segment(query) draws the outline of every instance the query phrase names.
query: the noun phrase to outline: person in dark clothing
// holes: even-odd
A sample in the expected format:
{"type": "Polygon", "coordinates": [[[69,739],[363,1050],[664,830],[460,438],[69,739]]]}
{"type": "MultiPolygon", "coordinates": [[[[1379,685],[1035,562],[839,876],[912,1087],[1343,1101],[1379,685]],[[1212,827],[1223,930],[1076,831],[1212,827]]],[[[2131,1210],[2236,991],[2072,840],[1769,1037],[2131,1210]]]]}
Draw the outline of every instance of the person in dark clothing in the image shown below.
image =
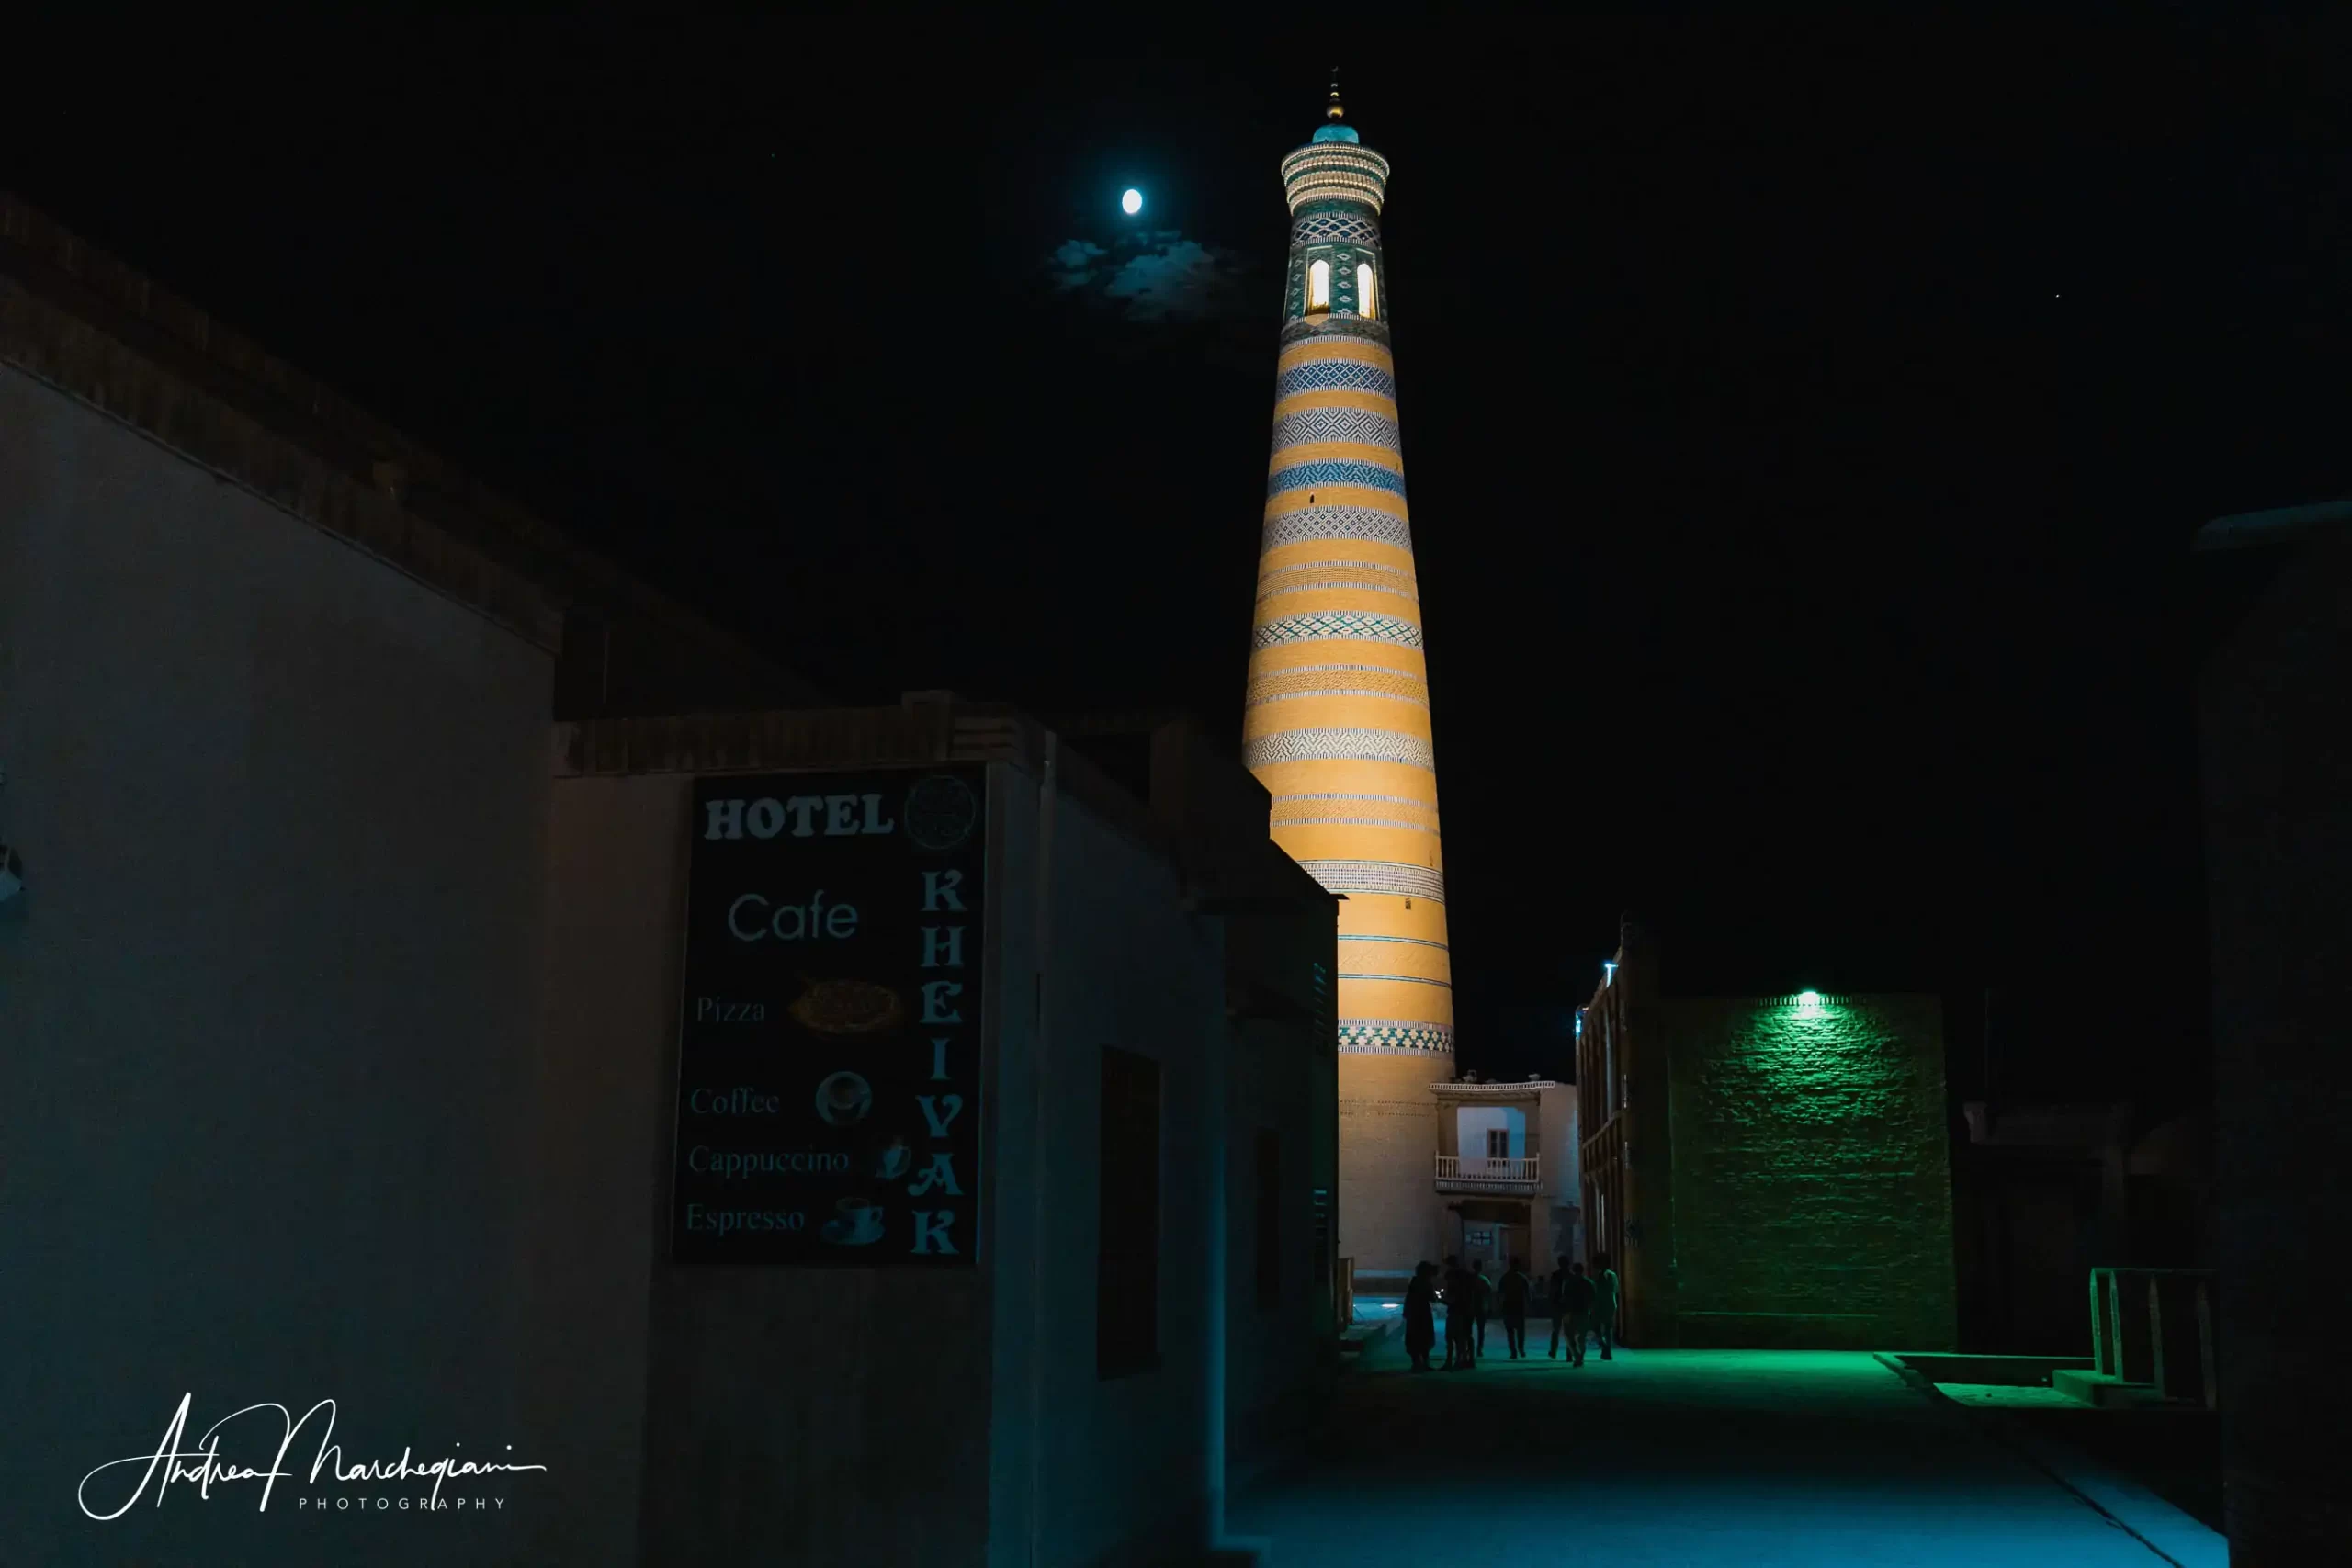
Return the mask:
{"type": "Polygon", "coordinates": [[[1456,1257],[1449,1257],[1444,1280],[1444,1298],[1447,1309],[1447,1351],[1445,1371],[1470,1370],[1474,1363],[1478,1289],[1476,1276],[1456,1257]]]}
{"type": "Polygon", "coordinates": [[[1483,1259],[1475,1265],[1474,1275],[1476,1289],[1476,1313],[1474,1320],[1476,1354],[1484,1357],[1484,1334],[1487,1322],[1492,1312],[1494,1287],[1485,1273],[1486,1264],[1483,1259]]]}
{"type": "Polygon", "coordinates": [[[1524,1260],[1514,1257],[1498,1286],[1498,1295],[1506,1333],[1509,1359],[1522,1359],[1525,1354],[1527,1309],[1533,1284],[1524,1270],[1524,1260]]]}
{"type": "Polygon", "coordinates": [[[1436,1266],[1426,1261],[1418,1263],[1406,1293],[1403,1309],[1405,1346],[1413,1371],[1431,1371],[1429,1357],[1435,1341],[1434,1305],[1436,1266]]]}
{"type": "Polygon", "coordinates": [[[1451,1371],[1454,1358],[1454,1326],[1451,1306],[1447,1302],[1447,1282],[1457,1260],[1450,1254],[1431,1275],[1432,1301],[1447,1306],[1447,1317],[1442,1328],[1445,1359],[1442,1370],[1451,1371]]]}
{"type": "Polygon", "coordinates": [[[1556,1278],[1552,1354],[1557,1355],[1562,1336],[1566,1336],[1570,1365],[1581,1366],[1585,1360],[1588,1324],[1595,1294],[1591,1280],[1584,1274],[1582,1262],[1571,1262],[1556,1278]]]}
{"type": "Polygon", "coordinates": [[[1600,1252],[1594,1257],[1592,1319],[1593,1333],[1603,1360],[1611,1360],[1620,1304],[1620,1280],[1608,1254],[1600,1252]]]}

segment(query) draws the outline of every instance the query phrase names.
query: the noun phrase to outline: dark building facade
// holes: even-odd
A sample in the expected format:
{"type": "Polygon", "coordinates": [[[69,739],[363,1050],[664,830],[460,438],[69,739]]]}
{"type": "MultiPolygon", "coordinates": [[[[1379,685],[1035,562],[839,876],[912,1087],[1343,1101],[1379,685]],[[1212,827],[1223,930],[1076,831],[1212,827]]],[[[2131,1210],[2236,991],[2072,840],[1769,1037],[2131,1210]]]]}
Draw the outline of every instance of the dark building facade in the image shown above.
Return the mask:
{"type": "Polygon", "coordinates": [[[2342,1148],[2352,1098],[2352,502],[2217,521],[2199,536],[2213,576],[2237,580],[2236,623],[2207,660],[2199,688],[2212,971],[2217,1138],[2220,1376],[2230,1562],[2239,1567],[2343,1561],[2352,1552],[2352,1517],[2341,1488],[2352,1444],[2324,1404],[2341,1359],[2348,1271],[2342,1241],[2352,1187],[2342,1148]]]}
{"type": "Polygon", "coordinates": [[[1662,995],[1654,947],[1632,923],[1581,1017],[1577,1037],[1584,1224],[1589,1250],[1610,1254],[1623,1278],[1626,1342],[1655,1347],[1951,1350],[1957,1336],[1951,1190],[1940,999],[1916,995],[1702,998],[1662,995]]]}
{"type": "Polygon", "coordinates": [[[2085,1286],[2094,1268],[2211,1269],[2219,1231],[2212,1180],[2212,1118],[2209,1109],[2163,1115],[2130,1102],[2068,1104],[1973,1100],[1962,1107],[1967,1141],[1958,1148],[1955,1197],[1962,1303],[1962,1348],[1973,1353],[2083,1356],[2093,1350],[2085,1286]]]}
{"type": "Polygon", "coordinates": [[[547,1252],[548,1298],[597,1303],[597,1318],[538,1362],[565,1387],[546,1407],[616,1411],[561,1438],[615,1495],[549,1542],[569,1561],[837,1560],[883,1563],[1127,1561],[1214,1534],[1224,1471],[1276,1451],[1305,1427],[1336,1355],[1330,1228],[1318,1214],[1336,1181],[1336,1101],[1327,1026],[1335,926],[1330,898],[1266,837],[1264,790],[1177,725],[1152,737],[1148,797],[1138,801],[1054,735],[1010,710],[922,697],[898,710],[603,721],[562,731],[553,822],[552,1040],[600,1070],[580,1097],[550,1100],[540,1156],[554,1185],[597,1184],[596,1215],[627,1215],[617,1235],[603,1220],[547,1252]],[[673,1148],[666,1087],[679,1078],[677,915],[688,893],[692,792],[714,780],[960,765],[985,774],[989,832],[985,998],[979,1018],[978,1251],[970,1269],[702,1268],[678,1263],[643,1170],[673,1148]],[[599,1559],[605,1529],[640,1537],[643,1557],[599,1559]]]}
{"type": "Polygon", "coordinates": [[[1075,1563],[1216,1533],[1224,1473],[1297,1429],[1334,1358],[1329,1197],[1336,1185],[1331,899],[1271,842],[1263,789],[1168,732],[1139,788],[1120,789],[1012,712],[928,698],[875,711],[827,708],[800,681],[32,212],[0,201],[0,835],[24,870],[0,887],[0,1312],[23,1348],[6,1373],[0,1530],[11,1561],[613,1564],[725,1560],[1075,1563]],[[223,1465],[267,1466],[272,1404],[305,1420],[266,1506],[253,1479],[175,1482],[160,1506],[141,1456],[220,1436],[223,1465]],[[520,1464],[432,1479],[312,1470],[326,1420],[345,1464],[520,1464]],[[744,860],[713,859],[705,816],[740,781],[781,780],[741,797],[744,860]]]}

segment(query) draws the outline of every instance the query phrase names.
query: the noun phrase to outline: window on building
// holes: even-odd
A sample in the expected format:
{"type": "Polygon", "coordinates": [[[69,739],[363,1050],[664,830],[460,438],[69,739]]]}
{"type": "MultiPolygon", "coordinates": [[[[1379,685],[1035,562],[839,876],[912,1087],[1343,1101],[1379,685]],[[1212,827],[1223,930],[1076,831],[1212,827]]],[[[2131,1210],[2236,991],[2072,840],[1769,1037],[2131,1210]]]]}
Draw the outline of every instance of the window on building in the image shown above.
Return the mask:
{"type": "Polygon", "coordinates": [[[1510,1134],[1508,1128],[1488,1128],[1486,1133],[1487,1156],[1490,1159],[1507,1159],[1510,1155],[1510,1134]]]}
{"type": "Polygon", "coordinates": [[[1096,1338],[1098,1376],[1107,1378],[1149,1370],[1158,1364],[1157,1319],[1160,1230],[1161,1087],[1159,1063],[1138,1054],[1105,1046],[1102,1055],[1099,1174],[1100,1212],[1096,1338]]]}
{"type": "Polygon", "coordinates": [[[1358,263],[1356,270],[1356,288],[1359,313],[1365,318],[1376,318],[1377,314],[1374,269],[1368,262],[1358,263]]]}
{"type": "Polygon", "coordinates": [[[1309,313],[1328,311],[1330,307],[1331,283],[1331,265],[1326,260],[1318,259],[1311,262],[1307,271],[1306,309],[1309,313]]]}
{"type": "Polygon", "coordinates": [[[1331,1196],[1329,1189],[1317,1188],[1311,1193],[1312,1229],[1311,1234],[1312,1258],[1310,1278],[1312,1288],[1318,1292],[1329,1288],[1331,1281],[1331,1243],[1330,1227],[1331,1196]]]}
{"type": "Polygon", "coordinates": [[[1257,1304],[1261,1311],[1278,1307],[1282,1298],[1281,1213],[1282,1201],[1281,1141],[1278,1129],[1260,1129],[1256,1142],[1256,1247],[1255,1274],[1257,1304]]]}
{"type": "Polygon", "coordinates": [[[1617,1077],[1616,1036],[1612,1017],[1604,1012],[1603,1021],[1604,1073],[1603,1084],[1607,1112],[1612,1116],[1623,1102],[1622,1087],[1617,1077]]]}

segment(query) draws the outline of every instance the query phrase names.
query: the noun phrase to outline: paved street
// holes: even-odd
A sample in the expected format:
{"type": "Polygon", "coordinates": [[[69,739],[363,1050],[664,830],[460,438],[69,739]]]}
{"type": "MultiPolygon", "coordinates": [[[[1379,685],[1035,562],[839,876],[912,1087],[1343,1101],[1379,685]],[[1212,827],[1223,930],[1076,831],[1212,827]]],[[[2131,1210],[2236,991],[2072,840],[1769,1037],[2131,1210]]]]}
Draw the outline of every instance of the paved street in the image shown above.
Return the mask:
{"type": "MultiPolygon", "coordinates": [[[[1467,1374],[1409,1373],[1395,1335],[1344,1382],[1325,1458],[1243,1493],[1230,1510],[1233,1533],[1272,1538],[1272,1568],[1333,1568],[1439,1561],[1594,1562],[1611,1565],[1736,1563],[1742,1568],[1841,1564],[2064,1564],[2068,1568],[2150,1568],[2167,1560],[1953,1411],[1939,1409],[1866,1353],[1631,1351],[1577,1369],[1547,1359],[1532,1327],[1532,1359],[1487,1359],[1467,1374]]],[[[1502,1349],[1498,1323],[1490,1326],[1488,1349],[1502,1349]]]]}

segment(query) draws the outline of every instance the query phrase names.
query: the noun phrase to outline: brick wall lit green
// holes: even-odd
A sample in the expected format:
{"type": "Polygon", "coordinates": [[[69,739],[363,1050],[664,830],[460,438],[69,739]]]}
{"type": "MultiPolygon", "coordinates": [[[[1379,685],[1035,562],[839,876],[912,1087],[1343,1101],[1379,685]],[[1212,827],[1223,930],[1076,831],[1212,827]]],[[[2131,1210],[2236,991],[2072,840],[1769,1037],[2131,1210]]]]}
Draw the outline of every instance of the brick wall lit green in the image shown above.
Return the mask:
{"type": "Polygon", "coordinates": [[[1671,1100],[1678,1338],[1685,1345],[1939,1349],[1955,1346],[1956,1305],[1940,1007],[1935,998],[1877,998],[1675,1003],[1671,1100]]]}

